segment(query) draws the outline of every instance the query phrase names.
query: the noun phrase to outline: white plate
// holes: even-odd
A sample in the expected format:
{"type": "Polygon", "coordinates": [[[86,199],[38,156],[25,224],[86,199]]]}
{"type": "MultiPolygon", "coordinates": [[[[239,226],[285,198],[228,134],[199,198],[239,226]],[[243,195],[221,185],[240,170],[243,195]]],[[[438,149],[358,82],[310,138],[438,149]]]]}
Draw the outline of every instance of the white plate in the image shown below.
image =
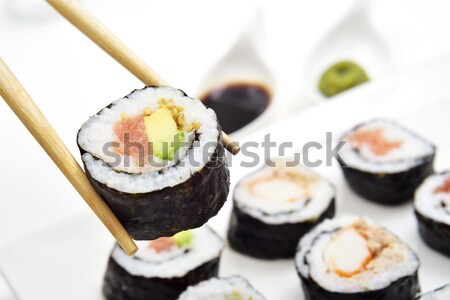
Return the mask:
{"type": "MultiPolygon", "coordinates": [[[[272,141],[292,141],[297,148],[309,141],[322,142],[327,131],[333,132],[335,138],[350,127],[361,121],[377,117],[383,117],[396,120],[427,138],[439,147],[435,166],[438,171],[450,167],[450,142],[448,133],[450,122],[450,89],[446,80],[450,77],[450,64],[438,59],[438,63],[421,67],[401,76],[377,84],[369,85],[337,97],[334,101],[308,109],[281,123],[264,130],[246,140],[262,142],[264,134],[271,132],[272,141]]],[[[101,299],[102,278],[113,241],[92,214],[86,212],[76,215],[5,248],[0,251],[0,266],[21,300],[54,299],[94,300],[101,299]]],[[[346,185],[336,162],[330,167],[319,167],[318,171],[338,185],[338,214],[351,213],[367,215],[390,229],[408,243],[420,256],[422,263],[420,274],[423,291],[430,290],[450,281],[450,259],[431,250],[420,240],[411,204],[407,204],[397,207],[384,207],[366,201],[355,195],[346,185]]],[[[243,274],[269,299],[297,300],[303,297],[292,259],[268,262],[249,258],[228,249],[223,253],[220,275],[243,274]]],[[[223,210],[210,222],[224,237],[232,202],[228,201],[223,210]]],[[[231,168],[232,186],[252,169],[240,167],[239,163],[249,159],[241,157],[233,159],[231,168]]],[[[316,155],[323,159],[323,151],[317,151],[316,155]]]]}

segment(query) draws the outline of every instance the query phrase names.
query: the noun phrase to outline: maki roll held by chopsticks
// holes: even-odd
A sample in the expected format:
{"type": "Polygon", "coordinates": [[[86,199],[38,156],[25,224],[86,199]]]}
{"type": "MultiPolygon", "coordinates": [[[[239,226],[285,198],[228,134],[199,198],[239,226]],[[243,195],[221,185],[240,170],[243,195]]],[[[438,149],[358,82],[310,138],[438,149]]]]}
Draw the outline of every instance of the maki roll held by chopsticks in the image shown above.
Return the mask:
{"type": "Polygon", "coordinates": [[[220,126],[214,112],[203,105],[199,100],[188,97],[182,91],[169,87],[147,87],[135,91],[111,104],[85,122],[78,133],[78,142],[86,172],[92,185],[116,214],[132,237],[138,240],[151,240],[160,237],[171,236],[181,231],[201,226],[218,213],[226,200],[229,189],[229,172],[225,158],[220,126]]]}

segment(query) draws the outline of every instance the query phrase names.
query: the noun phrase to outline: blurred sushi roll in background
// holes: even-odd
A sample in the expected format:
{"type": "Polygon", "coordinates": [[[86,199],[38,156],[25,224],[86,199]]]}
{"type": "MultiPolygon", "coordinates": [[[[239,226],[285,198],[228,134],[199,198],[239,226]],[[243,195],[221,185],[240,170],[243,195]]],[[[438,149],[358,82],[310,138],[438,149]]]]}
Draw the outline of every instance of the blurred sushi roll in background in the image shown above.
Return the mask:
{"type": "Polygon", "coordinates": [[[220,210],[226,200],[229,189],[229,173],[222,144],[221,128],[213,111],[207,108],[198,100],[189,97],[181,91],[170,87],[147,87],[134,91],[125,97],[114,102],[89,119],[81,128],[78,134],[78,142],[87,175],[93,186],[111,208],[133,238],[139,240],[149,240],[172,235],[181,231],[198,227],[204,224],[220,210]]]}
{"type": "Polygon", "coordinates": [[[303,165],[289,166],[290,162],[286,160],[278,159],[274,167],[266,165],[260,170],[243,178],[236,186],[233,197],[233,208],[228,231],[228,239],[231,247],[237,251],[254,257],[266,259],[293,258],[299,239],[316,225],[326,218],[332,218],[335,213],[335,188],[331,183],[303,165]]]}
{"type": "Polygon", "coordinates": [[[428,177],[418,189],[415,195],[414,203],[415,213],[418,221],[420,234],[423,240],[432,248],[450,257],[450,171],[428,177]]]}
{"type": "Polygon", "coordinates": [[[213,278],[207,281],[199,283],[198,285],[191,287],[181,294],[178,300],[266,300],[259,292],[255,290],[247,280],[239,276],[231,276],[233,277],[221,278],[213,278]]]}
{"type": "Polygon", "coordinates": [[[419,300],[446,300],[450,299],[450,284],[448,284],[435,290],[424,294],[416,299],[419,300]]]}
{"type": "Polygon", "coordinates": [[[346,142],[339,152],[339,161],[346,179],[351,188],[358,194],[367,199],[382,204],[396,205],[406,201],[412,199],[416,188],[427,176],[433,173],[433,163],[436,150],[434,146],[415,134],[390,121],[380,120],[374,120],[357,126],[341,139],[346,142]]]}
{"type": "Polygon", "coordinates": [[[418,279],[418,271],[420,264],[418,257],[411,249],[394,235],[366,218],[349,216],[324,221],[301,239],[295,261],[302,284],[304,293],[307,300],[363,300],[407,300],[414,299],[420,291],[418,279]]]}
{"type": "Polygon", "coordinates": [[[174,300],[188,287],[218,275],[220,256],[224,246],[222,239],[206,225],[200,228],[181,232],[169,238],[164,237],[151,241],[138,241],[139,251],[132,257],[126,255],[122,249],[117,245],[113,248],[108,264],[104,280],[103,292],[107,300],[149,300],[174,300]]]}

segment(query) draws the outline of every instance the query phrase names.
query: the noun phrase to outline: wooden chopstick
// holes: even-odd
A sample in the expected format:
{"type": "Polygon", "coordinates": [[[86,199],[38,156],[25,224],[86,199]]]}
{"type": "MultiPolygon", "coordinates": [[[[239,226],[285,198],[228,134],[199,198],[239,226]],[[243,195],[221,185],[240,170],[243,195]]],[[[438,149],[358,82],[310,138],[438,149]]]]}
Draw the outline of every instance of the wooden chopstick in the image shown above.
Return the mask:
{"type": "Polygon", "coordinates": [[[9,68],[4,61],[0,58],[0,95],[30,132],[73,186],[115,238],[120,245],[128,255],[134,254],[138,249],[136,245],[114,214],[95,191],[88,180],[84,172],[39,108],[31,98],[9,68]]]}
{"type": "MultiPolygon", "coordinates": [[[[145,84],[159,86],[168,84],[158,75],[141,59],[119,39],[108,29],[81,5],[75,0],[46,0],[52,6],[65,18],[95,43],[113,58],[145,84]]],[[[226,133],[222,132],[223,144],[228,151],[234,155],[240,152],[240,146],[230,138],[226,133]]]]}

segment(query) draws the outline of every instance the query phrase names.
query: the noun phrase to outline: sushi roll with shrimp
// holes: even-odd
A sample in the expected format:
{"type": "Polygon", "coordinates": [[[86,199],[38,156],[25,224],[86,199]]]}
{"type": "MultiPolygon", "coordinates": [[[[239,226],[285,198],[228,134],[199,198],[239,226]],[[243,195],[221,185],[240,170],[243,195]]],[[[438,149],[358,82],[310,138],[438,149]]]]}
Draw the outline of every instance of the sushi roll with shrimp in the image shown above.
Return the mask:
{"type": "Polygon", "coordinates": [[[432,248],[450,257],[450,171],[433,175],[426,179],[416,192],[414,202],[415,213],[419,226],[419,232],[423,240],[432,248]]]}
{"type": "Polygon", "coordinates": [[[266,300],[259,292],[255,290],[247,280],[239,276],[231,276],[233,277],[221,278],[215,278],[202,282],[197,285],[190,287],[179,296],[178,300],[266,300]]]}
{"type": "Polygon", "coordinates": [[[77,139],[87,175],[93,186],[115,213],[130,235],[136,240],[150,240],[166,236],[171,236],[180,231],[199,227],[205,223],[219,211],[226,200],[229,189],[229,173],[222,144],[221,128],[213,111],[207,108],[198,100],[190,98],[181,91],[170,87],[144,87],[114,102],[89,119],[80,129],[77,139]]]}
{"type": "Polygon", "coordinates": [[[392,122],[383,120],[376,120],[361,124],[346,134],[342,139],[345,143],[340,151],[338,160],[341,166],[345,177],[350,187],[358,194],[367,199],[381,204],[396,205],[413,198],[414,192],[418,185],[429,175],[433,173],[433,163],[435,155],[435,146],[408,130],[392,122]]]}
{"type": "Polygon", "coordinates": [[[267,259],[290,258],[294,257],[299,239],[316,225],[326,218],[332,218],[335,213],[335,188],[331,183],[303,165],[289,166],[291,162],[279,159],[273,167],[267,165],[258,171],[243,178],[236,186],[233,197],[233,207],[228,230],[228,238],[230,246],[240,253],[259,258],[267,259]]]}
{"type": "Polygon", "coordinates": [[[424,294],[417,298],[416,300],[446,300],[450,299],[450,284],[449,284],[435,290],[424,294]]]}
{"type": "Polygon", "coordinates": [[[295,260],[298,273],[300,277],[306,300],[409,300],[414,299],[420,291],[418,279],[419,260],[416,254],[396,236],[366,218],[347,216],[339,218],[325,220],[300,240],[295,260]]]}
{"type": "Polygon", "coordinates": [[[151,241],[138,241],[139,250],[134,256],[130,257],[117,245],[113,248],[108,264],[104,280],[103,292],[107,300],[149,300],[175,300],[187,287],[216,276],[218,272],[220,256],[224,246],[222,239],[208,227],[205,226],[197,229],[181,232],[169,238],[164,237],[151,241]]]}

